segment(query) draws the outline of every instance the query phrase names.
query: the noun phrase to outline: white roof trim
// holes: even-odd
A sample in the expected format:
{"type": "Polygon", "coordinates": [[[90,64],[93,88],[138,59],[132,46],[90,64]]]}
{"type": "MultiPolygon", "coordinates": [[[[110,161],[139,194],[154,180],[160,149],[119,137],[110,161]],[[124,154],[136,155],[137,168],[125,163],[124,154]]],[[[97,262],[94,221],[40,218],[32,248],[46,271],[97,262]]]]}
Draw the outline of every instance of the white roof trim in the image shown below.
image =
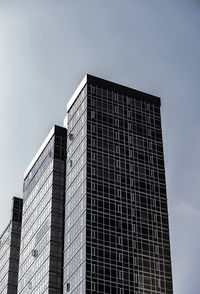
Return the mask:
{"type": "Polygon", "coordinates": [[[67,105],[67,112],[68,112],[74,102],[81,91],[87,82],[87,75],[85,75],[85,76],[79,85],[70,99],[67,105]]]}
{"type": "Polygon", "coordinates": [[[68,113],[64,119],[63,124],[63,128],[64,126],[67,130],[68,124],[68,113]]]}
{"type": "Polygon", "coordinates": [[[46,146],[55,132],[55,126],[53,126],[53,127],[46,138],[43,142],[41,146],[37,152],[28,166],[24,174],[24,179],[25,179],[32,168],[33,166],[36,162],[46,146]]]}

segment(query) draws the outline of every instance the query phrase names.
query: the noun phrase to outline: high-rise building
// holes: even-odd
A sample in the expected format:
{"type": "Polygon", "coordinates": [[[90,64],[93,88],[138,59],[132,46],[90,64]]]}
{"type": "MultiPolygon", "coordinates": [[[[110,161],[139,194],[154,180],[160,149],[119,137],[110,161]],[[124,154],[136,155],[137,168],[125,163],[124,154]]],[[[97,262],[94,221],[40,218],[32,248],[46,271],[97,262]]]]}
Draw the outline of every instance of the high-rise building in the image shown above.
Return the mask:
{"type": "Polygon", "coordinates": [[[67,133],[65,128],[54,126],[28,167],[24,176],[22,228],[21,240],[19,274],[18,294],[27,294],[31,293],[36,294],[57,294],[62,293],[63,281],[63,241],[65,184],[66,142],[67,133]]]}
{"type": "Polygon", "coordinates": [[[124,86],[100,79],[90,75],[86,75],[67,105],[67,126],[68,130],[67,147],[65,222],[64,261],[64,288],[63,293],[78,294],[94,293],[105,294],[173,294],[172,281],[168,216],[165,175],[159,98],[124,86]]]}
{"type": "Polygon", "coordinates": [[[20,238],[21,234],[22,207],[22,199],[13,196],[12,210],[11,219],[7,227],[0,237],[0,294],[17,294],[18,271],[19,263],[20,238]]]}
{"type": "Polygon", "coordinates": [[[25,172],[23,191],[23,213],[22,209],[22,200],[14,197],[12,218],[9,225],[0,237],[0,294],[93,294],[173,294],[170,249],[168,214],[160,110],[160,98],[120,85],[90,75],[86,75],[67,105],[66,128],[54,126],[25,172]],[[19,262],[19,245],[21,241],[20,256],[19,262]]]}

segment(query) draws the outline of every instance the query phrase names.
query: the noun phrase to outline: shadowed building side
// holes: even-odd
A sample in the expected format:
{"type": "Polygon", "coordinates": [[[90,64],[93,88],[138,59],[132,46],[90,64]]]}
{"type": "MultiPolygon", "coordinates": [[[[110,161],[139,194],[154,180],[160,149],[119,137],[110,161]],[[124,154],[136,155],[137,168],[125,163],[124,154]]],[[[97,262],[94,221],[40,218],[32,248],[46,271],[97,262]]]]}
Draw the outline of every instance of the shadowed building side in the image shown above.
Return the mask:
{"type": "Polygon", "coordinates": [[[18,278],[19,261],[20,243],[21,231],[22,211],[22,207],[23,203],[21,198],[13,197],[12,210],[11,220],[9,224],[5,230],[0,237],[0,294],[17,294],[18,278]]]}

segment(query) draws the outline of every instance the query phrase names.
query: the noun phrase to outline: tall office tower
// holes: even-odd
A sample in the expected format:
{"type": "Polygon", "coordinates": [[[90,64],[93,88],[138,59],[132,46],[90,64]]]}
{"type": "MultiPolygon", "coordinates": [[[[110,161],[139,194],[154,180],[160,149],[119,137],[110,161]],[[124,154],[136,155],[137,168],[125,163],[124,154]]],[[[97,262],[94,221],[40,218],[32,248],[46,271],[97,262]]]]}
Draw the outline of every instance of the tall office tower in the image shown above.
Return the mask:
{"type": "Polygon", "coordinates": [[[20,240],[21,232],[22,207],[22,199],[13,196],[12,211],[11,220],[9,224],[5,230],[0,237],[0,294],[17,294],[18,271],[19,263],[20,240]]]}
{"type": "Polygon", "coordinates": [[[67,133],[66,129],[58,126],[54,126],[25,172],[24,179],[23,209],[22,222],[22,230],[20,254],[19,279],[18,294],[26,294],[30,293],[39,294],[43,293],[54,294],[62,293],[63,277],[62,279],[63,267],[63,236],[64,214],[65,177],[66,149],[66,141],[67,133]]]}
{"type": "Polygon", "coordinates": [[[118,294],[173,294],[172,283],[169,232],[165,177],[160,111],[160,99],[154,96],[88,75],[83,80],[67,105],[68,121],[66,190],[65,221],[64,281],[64,293],[79,294],[101,293],[118,294]]]}

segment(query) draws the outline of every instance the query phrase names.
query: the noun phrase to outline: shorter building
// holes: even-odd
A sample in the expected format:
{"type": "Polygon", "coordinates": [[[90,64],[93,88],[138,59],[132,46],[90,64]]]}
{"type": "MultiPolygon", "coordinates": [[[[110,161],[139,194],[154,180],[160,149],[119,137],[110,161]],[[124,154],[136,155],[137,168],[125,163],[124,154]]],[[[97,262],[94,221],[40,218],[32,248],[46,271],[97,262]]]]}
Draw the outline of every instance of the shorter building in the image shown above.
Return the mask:
{"type": "Polygon", "coordinates": [[[9,224],[5,230],[0,237],[0,294],[17,294],[18,273],[19,261],[20,243],[21,231],[22,211],[22,207],[23,203],[21,198],[14,197],[13,200],[11,220],[9,224]]]}
{"type": "Polygon", "coordinates": [[[58,126],[54,126],[40,148],[28,167],[24,176],[23,199],[23,206],[22,227],[18,286],[18,294],[28,294],[32,293],[37,294],[61,294],[63,286],[63,244],[64,222],[65,177],[66,161],[66,147],[67,129],[58,126]]]}

